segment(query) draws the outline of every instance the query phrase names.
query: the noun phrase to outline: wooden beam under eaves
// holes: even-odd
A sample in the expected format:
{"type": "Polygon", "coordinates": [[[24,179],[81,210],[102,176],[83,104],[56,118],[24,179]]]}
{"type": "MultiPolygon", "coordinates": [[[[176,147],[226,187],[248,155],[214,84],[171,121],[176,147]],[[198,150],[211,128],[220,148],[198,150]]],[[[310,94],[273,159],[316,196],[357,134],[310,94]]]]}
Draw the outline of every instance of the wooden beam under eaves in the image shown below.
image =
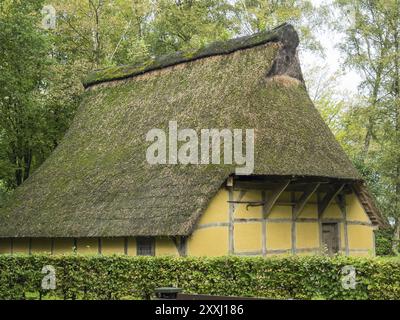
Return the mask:
{"type": "Polygon", "coordinates": [[[287,187],[290,183],[290,180],[286,180],[281,183],[277,184],[276,186],[272,191],[271,195],[270,195],[265,203],[264,210],[263,209],[264,214],[264,218],[267,218],[269,215],[272,209],[279,197],[282,193],[287,187]]]}
{"type": "Polygon", "coordinates": [[[181,256],[185,257],[187,254],[187,237],[185,236],[178,236],[176,237],[172,237],[172,239],[180,256],[181,256]]]}
{"type": "Polygon", "coordinates": [[[229,176],[227,179],[226,184],[227,187],[233,187],[233,176],[229,176]]]}
{"type": "Polygon", "coordinates": [[[320,185],[320,183],[312,183],[314,184],[310,184],[303,193],[298,201],[294,207],[294,214],[296,220],[300,215],[306,204],[309,200],[311,197],[316,191],[320,185]]]}
{"type": "Polygon", "coordinates": [[[345,218],[346,202],[345,204],[345,195],[343,193],[339,193],[336,198],[336,202],[338,206],[339,207],[342,214],[343,218],[345,218]]]}
{"type": "Polygon", "coordinates": [[[345,184],[334,184],[332,188],[324,197],[318,205],[318,214],[319,218],[322,218],[324,213],[328,207],[331,203],[337,196],[342,190],[344,188],[345,184]]]}

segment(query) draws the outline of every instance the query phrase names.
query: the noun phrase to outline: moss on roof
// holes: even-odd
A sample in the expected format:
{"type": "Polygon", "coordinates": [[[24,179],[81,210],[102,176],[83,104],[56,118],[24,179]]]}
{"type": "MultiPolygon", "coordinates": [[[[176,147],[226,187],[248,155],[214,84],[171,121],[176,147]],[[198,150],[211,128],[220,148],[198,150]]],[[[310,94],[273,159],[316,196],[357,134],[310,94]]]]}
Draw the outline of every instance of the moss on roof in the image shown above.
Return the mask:
{"type": "Polygon", "coordinates": [[[298,40],[297,33],[291,25],[283,24],[273,29],[257,33],[249,36],[245,36],[225,41],[211,43],[210,45],[193,51],[181,52],[177,52],[153,58],[138,64],[112,67],[93,71],[82,81],[85,88],[89,87],[96,84],[113,80],[119,80],[131,77],[151,71],[207,57],[224,54],[228,54],[241,49],[249,48],[270,42],[288,40],[293,42],[294,47],[298,45],[298,40]]]}
{"type": "MultiPolygon", "coordinates": [[[[264,35],[259,45],[235,49],[228,45],[230,54],[221,54],[176,65],[132,77],[135,73],[127,72],[132,79],[94,86],[87,91],[71,127],[58,147],[39,169],[21,186],[17,189],[8,205],[0,210],[0,237],[77,237],[163,235],[189,235],[198,218],[227,177],[234,172],[234,165],[149,165],[146,160],[146,150],[149,144],[145,140],[146,133],[153,128],[167,129],[169,121],[176,120],[180,128],[192,128],[198,131],[205,128],[255,129],[255,174],[264,175],[319,176],[358,180],[358,174],[313,105],[302,82],[290,77],[267,77],[282,47],[282,41],[265,41],[274,37],[264,35]]],[[[120,78],[119,74],[98,78],[103,80],[120,78]]]]}

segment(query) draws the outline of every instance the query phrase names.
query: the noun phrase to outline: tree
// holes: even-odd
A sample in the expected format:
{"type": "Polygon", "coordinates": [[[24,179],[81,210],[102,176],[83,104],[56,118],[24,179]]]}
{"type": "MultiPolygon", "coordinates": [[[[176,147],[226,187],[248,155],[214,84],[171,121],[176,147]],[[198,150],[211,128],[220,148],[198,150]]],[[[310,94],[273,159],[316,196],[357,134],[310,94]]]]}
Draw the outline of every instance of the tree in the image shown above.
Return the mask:
{"type": "Polygon", "coordinates": [[[400,4],[399,0],[374,1],[370,0],[360,0],[354,1],[340,0],[336,2],[343,15],[352,17],[350,26],[336,26],[346,34],[345,41],[341,47],[346,56],[346,64],[360,72],[364,79],[361,86],[361,93],[365,97],[363,105],[357,107],[358,119],[353,117],[353,121],[358,122],[364,135],[362,141],[362,147],[358,157],[358,164],[368,172],[376,177],[374,190],[383,211],[394,225],[394,249],[398,246],[400,231],[400,102],[400,63],[400,35],[400,4]]]}
{"type": "Polygon", "coordinates": [[[195,49],[201,47],[210,42],[214,41],[227,39],[236,33],[234,22],[230,17],[233,11],[233,6],[226,0],[206,0],[202,1],[184,0],[177,1],[167,0],[158,0],[155,5],[153,19],[150,24],[150,31],[147,37],[151,53],[157,55],[175,51],[195,49]]]}
{"type": "Polygon", "coordinates": [[[66,1],[58,0],[53,3],[57,12],[57,28],[54,33],[55,48],[65,63],[74,64],[77,72],[84,74],[91,70],[111,65],[133,63],[139,58],[147,55],[147,47],[144,40],[152,12],[152,3],[148,0],[135,0],[131,1],[125,0],[89,0],[85,1],[77,0],[66,1]]]}
{"type": "Polygon", "coordinates": [[[47,63],[47,42],[45,34],[36,27],[40,18],[41,2],[11,1],[7,0],[0,3],[0,87],[0,125],[2,153],[1,164],[8,168],[2,172],[0,179],[4,179],[9,187],[13,187],[22,183],[30,174],[33,158],[33,150],[42,143],[39,132],[42,122],[37,120],[41,118],[41,111],[37,98],[47,63]]]}
{"type": "Polygon", "coordinates": [[[210,42],[271,28],[282,22],[289,20],[301,29],[303,40],[313,43],[310,23],[314,10],[309,1],[288,1],[254,0],[250,1],[212,0],[197,1],[189,0],[67,0],[56,0],[52,2],[56,12],[56,29],[46,30],[41,27],[43,1],[3,0],[0,4],[0,147],[0,189],[12,189],[21,184],[47,157],[58,144],[68,127],[78,105],[83,88],[80,81],[89,71],[113,65],[134,64],[155,55],[165,54],[173,51],[198,49],[210,42]]]}
{"type": "Polygon", "coordinates": [[[69,124],[71,114],[76,106],[78,94],[73,92],[74,87],[66,81],[68,77],[64,68],[57,64],[53,56],[52,35],[41,27],[43,17],[41,13],[42,5],[41,1],[15,1],[7,0],[0,3],[0,140],[0,177],[2,188],[13,189],[27,179],[33,170],[40,165],[58,143],[69,124]]]}
{"type": "Polygon", "coordinates": [[[235,13],[236,23],[241,34],[249,34],[273,28],[283,23],[289,22],[294,25],[300,34],[302,48],[305,48],[322,52],[322,49],[315,36],[315,32],[323,24],[324,18],[327,13],[325,8],[318,9],[308,0],[303,1],[293,0],[286,1],[266,0],[234,0],[235,8],[235,13]]]}

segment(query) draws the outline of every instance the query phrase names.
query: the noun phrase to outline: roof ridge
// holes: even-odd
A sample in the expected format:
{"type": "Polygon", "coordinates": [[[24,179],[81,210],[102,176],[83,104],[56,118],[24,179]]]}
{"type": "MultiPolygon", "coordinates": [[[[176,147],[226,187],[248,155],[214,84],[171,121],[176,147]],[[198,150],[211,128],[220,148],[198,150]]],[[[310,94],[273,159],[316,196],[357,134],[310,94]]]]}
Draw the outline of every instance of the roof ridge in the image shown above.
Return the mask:
{"type": "Polygon", "coordinates": [[[206,46],[197,50],[184,52],[180,51],[152,58],[144,62],[132,65],[125,65],[106,68],[92,71],[82,82],[84,87],[87,88],[100,83],[124,79],[136,76],[151,71],[162,69],[171,66],[217,55],[229,54],[236,51],[262,45],[269,42],[281,42],[286,46],[296,48],[299,43],[299,38],[295,28],[290,24],[284,23],[272,29],[263,31],[246,36],[231,39],[224,41],[219,41],[213,42],[206,46]]]}

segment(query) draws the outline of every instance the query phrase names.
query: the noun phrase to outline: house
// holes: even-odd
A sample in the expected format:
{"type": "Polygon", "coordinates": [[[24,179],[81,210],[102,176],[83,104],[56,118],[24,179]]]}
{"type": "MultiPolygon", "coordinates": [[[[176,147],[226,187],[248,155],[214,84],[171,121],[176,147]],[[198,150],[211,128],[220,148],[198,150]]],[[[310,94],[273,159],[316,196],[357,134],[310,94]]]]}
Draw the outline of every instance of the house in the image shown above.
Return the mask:
{"type": "Polygon", "coordinates": [[[153,59],[139,65],[114,67],[94,72],[83,82],[86,89],[83,101],[69,130],[58,147],[39,169],[15,192],[10,200],[0,211],[0,253],[50,252],[55,254],[72,252],[101,254],[208,256],[229,255],[254,255],[267,256],[282,254],[342,253],[348,255],[374,255],[374,230],[385,223],[360,177],[309,98],[303,79],[297,55],[298,35],[291,25],[285,24],[273,30],[210,45],[195,52],[174,54],[153,59]],[[235,174],[235,164],[150,164],[146,159],[147,148],[146,133],[155,128],[167,129],[171,120],[183,128],[191,128],[197,132],[208,128],[254,129],[254,168],[251,174],[243,175],[235,174]]]}

